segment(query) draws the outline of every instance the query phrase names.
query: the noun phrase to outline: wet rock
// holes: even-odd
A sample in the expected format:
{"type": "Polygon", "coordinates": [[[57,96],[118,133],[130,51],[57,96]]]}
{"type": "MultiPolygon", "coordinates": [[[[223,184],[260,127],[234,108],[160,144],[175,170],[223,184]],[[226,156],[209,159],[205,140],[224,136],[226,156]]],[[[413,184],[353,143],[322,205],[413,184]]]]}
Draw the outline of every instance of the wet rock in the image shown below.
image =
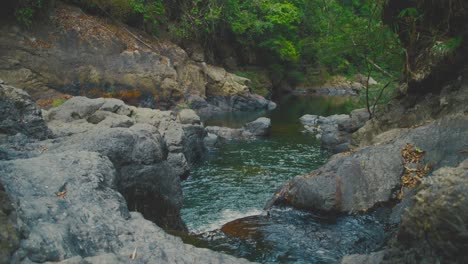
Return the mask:
{"type": "Polygon", "coordinates": [[[291,205],[295,207],[312,210],[351,212],[366,210],[381,202],[385,202],[394,197],[396,191],[401,185],[401,177],[403,173],[404,164],[401,158],[401,151],[408,142],[427,152],[424,159],[437,167],[453,164],[458,164],[463,158],[463,146],[458,142],[463,138],[468,138],[468,118],[463,115],[454,115],[437,121],[431,124],[413,129],[399,137],[385,144],[358,149],[354,152],[335,155],[329,162],[309,175],[298,177],[283,186],[276,194],[268,204],[283,203],[291,205]]]}
{"type": "Polygon", "coordinates": [[[13,135],[18,133],[22,133],[28,136],[40,139],[45,139],[48,134],[48,130],[44,121],[40,110],[36,107],[34,102],[32,101],[27,93],[21,90],[8,85],[0,84],[0,134],[13,135]]]}
{"type": "Polygon", "coordinates": [[[253,121],[248,123],[244,125],[244,131],[251,133],[253,136],[260,137],[268,136],[270,134],[271,130],[271,121],[269,118],[261,117],[253,121]]]}
{"type": "Polygon", "coordinates": [[[136,261],[144,263],[247,263],[244,260],[183,244],[181,240],[166,234],[161,228],[146,220],[138,213],[128,211],[124,198],[116,191],[118,175],[111,161],[102,155],[92,152],[71,151],[63,153],[42,155],[36,158],[13,161],[0,162],[0,178],[9,194],[18,201],[17,207],[18,216],[23,225],[24,235],[19,248],[13,255],[11,263],[36,263],[65,261],[65,263],[128,263],[130,255],[136,250],[136,261]]]}
{"type": "Polygon", "coordinates": [[[218,138],[222,140],[236,140],[253,139],[261,137],[266,137],[270,135],[271,129],[271,121],[269,118],[261,117],[246,124],[241,128],[233,128],[214,126],[209,126],[205,128],[208,133],[214,135],[218,138]]]}
{"type": "Polygon", "coordinates": [[[216,137],[224,140],[228,140],[239,139],[243,138],[243,130],[241,129],[237,129],[225,127],[212,126],[208,126],[205,128],[209,135],[210,134],[216,136],[216,137]]]}
{"type": "Polygon", "coordinates": [[[252,112],[256,111],[265,110],[274,106],[270,101],[259,95],[247,93],[242,95],[226,96],[212,96],[206,99],[210,105],[212,105],[211,109],[206,109],[205,112],[228,112],[237,111],[252,112]]]}
{"type": "Polygon", "coordinates": [[[207,133],[207,135],[204,139],[204,145],[210,148],[211,146],[211,148],[216,146],[218,142],[218,136],[215,134],[211,133],[207,133]]]}
{"type": "Polygon", "coordinates": [[[316,136],[321,142],[322,147],[334,153],[338,153],[348,151],[352,136],[352,133],[356,131],[363,126],[369,118],[369,115],[366,109],[358,109],[351,112],[350,115],[334,115],[326,117],[311,115],[305,115],[300,118],[300,121],[308,132],[316,134],[316,136]]]}

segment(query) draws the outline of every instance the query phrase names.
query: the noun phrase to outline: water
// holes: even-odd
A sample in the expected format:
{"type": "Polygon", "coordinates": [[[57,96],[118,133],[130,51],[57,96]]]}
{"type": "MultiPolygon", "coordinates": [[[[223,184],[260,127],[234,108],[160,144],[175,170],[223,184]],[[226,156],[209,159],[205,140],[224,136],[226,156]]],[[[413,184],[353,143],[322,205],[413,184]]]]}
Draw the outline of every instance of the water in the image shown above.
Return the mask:
{"type": "Polygon", "coordinates": [[[308,173],[324,163],[329,155],[320,150],[319,143],[312,135],[301,133],[303,129],[298,119],[305,114],[325,115],[347,113],[349,109],[349,100],[341,98],[303,97],[290,97],[279,103],[279,107],[271,113],[244,114],[215,116],[205,121],[207,125],[217,125],[237,127],[260,116],[269,116],[272,121],[272,134],[268,139],[228,142],[211,151],[207,160],[192,171],[191,176],[183,183],[184,201],[182,216],[191,233],[197,234],[195,244],[265,263],[336,263],[344,254],[365,252],[374,249],[384,237],[383,226],[371,216],[350,216],[333,219],[323,219],[310,213],[284,208],[274,208],[268,217],[262,209],[275,191],[285,182],[296,176],[308,173]],[[228,225],[221,229],[226,223],[243,218],[228,225]]]}

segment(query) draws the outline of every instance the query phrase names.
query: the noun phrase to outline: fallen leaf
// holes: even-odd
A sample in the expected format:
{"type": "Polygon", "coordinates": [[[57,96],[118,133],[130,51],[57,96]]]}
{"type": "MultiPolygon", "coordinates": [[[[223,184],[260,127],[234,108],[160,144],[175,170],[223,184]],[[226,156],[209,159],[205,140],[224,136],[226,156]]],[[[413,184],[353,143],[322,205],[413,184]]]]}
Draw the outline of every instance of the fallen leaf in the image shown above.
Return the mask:
{"type": "Polygon", "coordinates": [[[61,191],[63,192],[57,192],[56,195],[58,198],[65,198],[67,192],[65,191],[61,191]]]}

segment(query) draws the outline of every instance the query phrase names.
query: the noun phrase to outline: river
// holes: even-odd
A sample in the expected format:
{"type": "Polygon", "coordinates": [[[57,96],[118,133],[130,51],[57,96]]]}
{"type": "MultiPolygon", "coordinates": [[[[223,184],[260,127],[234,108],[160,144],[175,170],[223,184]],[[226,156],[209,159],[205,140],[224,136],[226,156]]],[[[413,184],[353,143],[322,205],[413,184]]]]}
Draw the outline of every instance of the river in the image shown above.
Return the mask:
{"type": "Polygon", "coordinates": [[[248,141],[237,141],[227,142],[210,151],[207,160],[191,172],[191,176],[183,182],[184,202],[182,217],[192,235],[185,238],[186,242],[224,252],[263,263],[336,263],[346,254],[371,252],[380,247],[385,239],[385,226],[373,215],[357,215],[333,217],[325,217],[298,210],[275,207],[267,214],[263,209],[266,203],[281,185],[295,176],[307,174],[325,162],[330,155],[320,149],[320,143],[311,135],[302,133],[303,128],[298,119],[305,114],[325,115],[348,113],[352,104],[351,99],[333,97],[289,96],[280,101],[277,109],[269,113],[241,114],[225,114],[211,117],[205,120],[205,124],[233,127],[238,127],[261,116],[268,116],[272,122],[272,132],[270,138],[248,141]],[[229,224],[221,232],[222,225],[237,219],[241,219],[229,224]]]}

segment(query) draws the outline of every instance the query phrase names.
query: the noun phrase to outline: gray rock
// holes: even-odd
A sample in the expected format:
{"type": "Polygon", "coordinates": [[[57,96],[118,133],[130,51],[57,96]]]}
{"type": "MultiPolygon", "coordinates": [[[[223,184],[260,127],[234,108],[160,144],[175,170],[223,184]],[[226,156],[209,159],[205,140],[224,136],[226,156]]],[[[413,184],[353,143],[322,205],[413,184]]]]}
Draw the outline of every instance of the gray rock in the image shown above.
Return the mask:
{"type": "Polygon", "coordinates": [[[206,108],[208,107],[208,104],[206,100],[200,96],[196,95],[189,95],[186,100],[188,104],[189,104],[191,108],[196,110],[206,108]]]}
{"type": "Polygon", "coordinates": [[[58,154],[48,154],[35,158],[23,160],[0,162],[0,179],[4,184],[8,194],[17,201],[16,206],[23,233],[23,237],[19,248],[12,257],[11,263],[34,263],[66,261],[63,263],[128,263],[130,255],[136,250],[136,262],[141,263],[247,263],[247,261],[184,244],[180,239],[167,234],[160,228],[144,218],[138,213],[128,211],[124,198],[116,191],[117,173],[112,163],[104,156],[91,152],[72,151],[58,154]],[[57,196],[56,193],[66,191],[63,198],[57,196]]]}
{"type": "Polygon", "coordinates": [[[95,99],[91,99],[84,97],[78,96],[70,99],[65,102],[60,106],[49,111],[49,120],[58,120],[64,122],[71,122],[78,119],[85,119],[96,112],[105,102],[105,100],[101,98],[95,99]]]}
{"type": "Polygon", "coordinates": [[[457,165],[441,168],[435,171],[432,176],[424,178],[412,202],[403,213],[403,218],[396,237],[396,243],[392,243],[387,251],[383,263],[464,263],[468,256],[466,249],[466,224],[468,220],[468,158],[457,165]]]}
{"type": "MultiPolygon", "coordinates": [[[[204,129],[208,132],[206,133],[212,134],[211,138],[215,144],[218,139],[225,140],[241,140],[252,139],[269,136],[271,131],[271,122],[269,118],[261,117],[246,124],[241,128],[233,128],[214,126],[209,126],[204,129]]],[[[209,141],[211,139],[206,139],[209,141]]]]}
{"type": "Polygon", "coordinates": [[[117,127],[123,127],[127,128],[132,126],[134,123],[134,119],[131,118],[125,115],[121,115],[106,111],[99,110],[86,119],[89,123],[95,124],[99,124],[99,126],[106,127],[114,128],[117,127]]]}
{"type": "Polygon", "coordinates": [[[273,110],[277,108],[277,104],[275,102],[271,101],[269,101],[268,104],[267,110],[273,110]]]}
{"type": "Polygon", "coordinates": [[[0,180],[0,263],[10,263],[10,259],[14,252],[19,248],[20,242],[20,233],[17,229],[16,218],[16,214],[15,209],[12,202],[10,198],[6,192],[0,180]]]}
{"type": "Polygon", "coordinates": [[[208,126],[204,129],[210,134],[215,135],[219,138],[225,140],[243,139],[243,129],[237,129],[224,127],[212,126],[208,126]]]}
{"type": "Polygon", "coordinates": [[[40,139],[45,139],[48,134],[48,130],[44,121],[40,110],[36,107],[34,102],[30,98],[28,94],[22,90],[6,85],[0,84],[0,134],[14,135],[18,133],[22,133],[29,136],[40,139]]]}
{"type": "Polygon", "coordinates": [[[342,258],[341,264],[378,264],[382,263],[385,253],[385,251],[378,251],[380,252],[375,252],[368,255],[362,255],[360,254],[348,255],[342,258]]]}
{"type": "Polygon", "coordinates": [[[205,146],[210,147],[208,148],[216,147],[218,143],[218,136],[215,134],[211,133],[207,133],[206,137],[204,138],[204,142],[205,146]]]}
{"type": "Polygon", "coordinates": [[[352,111],[350,115],[334,115],[325,117],[314,115],[305,115],[300,118],[300,120],[307,132],[316,134],[317,139],[319,139],[323,148],[329,150],[334,153],[338,153],[348,151],[352,136],[352,133],[356,131],[363,126],[364,126],[369,117],[369,115],[365,109],[359,109],[352,111]]]}
{"type": "Polygon", "coordinates": [[[178,115],[179,122],[183,124],[199,124],[201,123],[200,118],[193,110],[189,109],[184,109],[180,111],[178,115]]]}
{"type": "Polygon", "coordinates": [[[253,121],[248,123],[244,125],[244,131],[246,131],[250,133],[255,136],[259,137],[268,136],[271,132],[271,121],[269,118],[261,117],[253,121]]]}
{"type": "Polygon", "coordinates": [[[361,211],[371,208],[378,203],[387,201],[392,198],[396,189],[401,186],[401,178],[404,165],[401,156],[401,150],[408,142],[427,152],[425,159],[437,167],[457,164],[463,160],[463,155],[460,155],[465,147],[460,143],[460,139],[468,138],[468,118],[463,115],[456,115],[442,119],[431,124],[413,129],[400,137],[385,144],[361,148],[352,153],[336,155],[326,164],[309,175],[296,178],[283,186],[267,205],[270,206],[275,203],[285,203],[300,208],[314,210],[349,212],[361,211]]]}
{"type": "Polygon", "coordinates": [[[100,108],[99,110],[104,111],[115,113],[120,115],[131,116],[135,110],[135,108],[131,106],[126,105],[122,100],[111,98],[106,98],[104,103],[100,108]]]}

